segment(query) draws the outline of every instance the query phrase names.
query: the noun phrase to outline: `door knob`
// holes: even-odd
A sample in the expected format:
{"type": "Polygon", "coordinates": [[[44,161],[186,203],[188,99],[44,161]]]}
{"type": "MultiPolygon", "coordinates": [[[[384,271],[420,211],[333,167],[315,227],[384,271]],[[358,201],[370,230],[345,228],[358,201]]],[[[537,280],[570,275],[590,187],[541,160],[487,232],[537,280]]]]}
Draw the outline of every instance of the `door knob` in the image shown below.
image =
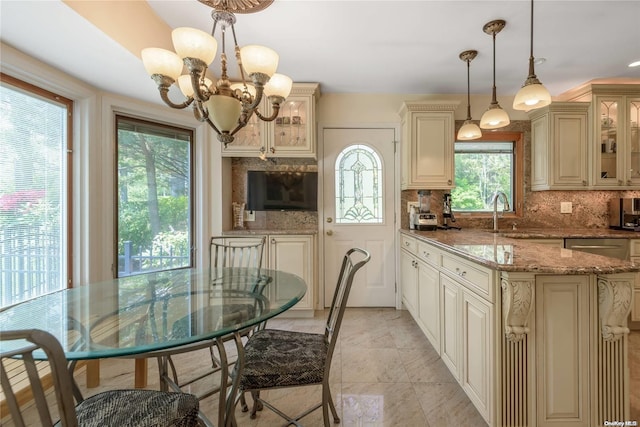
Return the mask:
{"type": "Polygon", "coordinates": [[[333,235],[333,231],[332,230],[329,230],[325,233],[329,236],[332,236],[333,235]]]}
{"type": "Polygon", "coordinates": [[[329,216],[326,220],[327,223],[332,223],[333,219],[330,217],[329,216]]]}

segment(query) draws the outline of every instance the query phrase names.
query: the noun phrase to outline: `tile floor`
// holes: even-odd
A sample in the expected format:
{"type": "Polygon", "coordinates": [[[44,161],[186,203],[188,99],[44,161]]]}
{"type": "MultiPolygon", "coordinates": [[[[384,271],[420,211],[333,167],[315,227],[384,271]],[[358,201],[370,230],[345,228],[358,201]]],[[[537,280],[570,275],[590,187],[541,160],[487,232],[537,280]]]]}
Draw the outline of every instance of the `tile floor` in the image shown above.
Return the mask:
{"type": "MultiPolygon", "coordinates": [[[[487,426],[408,313],[391,309],[347,309],[338,347],[334,356],[331,377],[332,390],[343,426],[400,426],[404,427],[487,426]]],[[[102,380],[100,388],[85,390],[83,372],[77,372],[78,382],[86,396],[105,389],[132,387],[133,361],[119,359],[101,361],[102,380]]],[[[286,412],[298,413],[310,404],[320,400],[320,387],[277,390],[263,395],[286,412]]],[[[631,333],[629,349],[631,384],[631,419],[640,421],[640,332],[631,333]]],[[[269,327],[321,333],[325,319],[321,313],[312,319],[274,319],[269,322],[269,327]]],[[[252,420],[238,408],[236,414],[239,427],[266,427],[282,425],[280,418],[267,409],[258,413],[257,419],[252,420]]],[[[176,361],[181,365],[193,370],[207,361],[206,350],[176,361]]],[[[215,419],[217,407],[214,397],[201,401],[201,407],[211,419],[215,419]]],[[[321,411],[317,411],[302,420],[306,427],[323,426],[321,411]]],[[[149,360],[149,388],[157,388],[157,365],[149,360]]]]}

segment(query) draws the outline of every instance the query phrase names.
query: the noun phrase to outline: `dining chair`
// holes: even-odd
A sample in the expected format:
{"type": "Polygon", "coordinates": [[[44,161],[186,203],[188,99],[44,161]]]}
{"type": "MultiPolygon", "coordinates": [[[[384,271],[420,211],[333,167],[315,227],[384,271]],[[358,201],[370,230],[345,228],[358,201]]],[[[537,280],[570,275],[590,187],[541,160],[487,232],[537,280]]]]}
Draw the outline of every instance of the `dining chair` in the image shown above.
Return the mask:
{"type": "Polygon", "coordinates": [[[344,256],[328,317],[326,323],[324,333],[310,333],[272,329],[263,329],[255,332],[249,339],[244,348],[244,362],[237,365],[234,374],[239,373],[236,404],[245,392],[251,392],[254,402],[250,417],[255,418],[256,412],[265,406],[292,424],[300,426],[299,420],[322,406],[324,426],[329,427],[329,409],[333,416],[334,423],[340,422],[330,390],[329,379],[332,358],[355,274],[370,260],[370,254],[365,250],[358,248],[351,248],[344,256]],[[294,417],[291,417],[260,397],[260,391],[264,390],[315,385],[322,385],[322,401],[294,417]]]}
{"type": "MultiPolygon", "coordinates": [[[[209,266],[210,274],[215,274],[218,268],[244,269],[249,268],[261,269],[266,240],[266,236],[252,236],[215,236],[210,239],[209,266]]],[[[161,383],[167,384],[171,389],[181,390],[188,386],[217,374],[223,366],[232,367],[236,360],[229,360],[223,344],[232,340],[235,336],[231,335],[209,342],[208,346],[211,368],[195,376],[181,375],[187,370],[183,369],[180,375],[172,354],[157,358],[160,367],[161,383]]],[[[238,307],[226,306],[230,313],[219,313],[215,304],[207,308],[208,312],[200,314],[210,318],[217,317],[222,322],[234,322],[232,316],[241,317],[243,312],[247,313],[245,317],[254,317],[248,313],[260,307],[245,305],[238,307]]],[[[228,384],[225,378],[221,377],[221,384],[214,387],[208,387],[205,391],[198,394],[199,399],[203,399],[216,393],[220,393],[219,401],[220,409],[225,407],[225,392],[228,384]]],[[[174,324],[171,332],[175,335],[190,329],[190,322],[199,316],[177,320],[174,324]]],[[[246,290],[247,277],[241,274],[230,273],[232,280],[237,280],[238,291],[242,292],[246,290]]],[[[191,346],[187,345],[173,350],[173,354],[188,352],[204,348],[200,342],[191,346]]],[[[266,276],[255,282],[255,292],[259,293],[271,279],[266,276]]],[[[254,330],[264,328],[265,322],[256,327],[248,328],[240,333],[241,338],[247,339],[254,330]]],[[[248,411],[244,395],[241,400],[243,411],[248,411]]],[[[217,277],[210,276],[213,287],[217,277]]],[[[214,288],[211,293],[212,298],[217,296],[214,288]]],[[[236,318],[235,323],[243,320],[236,318]]],[[[219,421],[224,418],[219,414],[219,421]]],[[[232,298],[234,294],[229,294],[228,297],[232,298]]]]}
{"type": "Polygon", "coordinates": [[[0,335],[0,380],[10,415],[15,425],[19,427],[31,425],[54,426],[52,409],[56,408],[59,420],[55,425],[65,427],[81,426],[86,427],[149,427],[154,426],[189,427],[198,425],[199,400],[192,394],[135,389],[131,390],[117,390],[102,392],[75,403],[73,389],[75,383],[69,370],[62,346],[53,335],[43,330],[31,329],[25,330],[2,331],[0,335]],[[35,404],[36,411],[31,410],[31,414],[38,417],[39,423],[27,417],[30,406],[22,396],[21,389],[27,385],[19,379],[26,379],[35,404]],[[47,387],[52,384],[55,403],[50,406],[47,400],[47,387]],[[36,364],[36,357],[41,358],[43,352],[47,360],[36,364]]]}

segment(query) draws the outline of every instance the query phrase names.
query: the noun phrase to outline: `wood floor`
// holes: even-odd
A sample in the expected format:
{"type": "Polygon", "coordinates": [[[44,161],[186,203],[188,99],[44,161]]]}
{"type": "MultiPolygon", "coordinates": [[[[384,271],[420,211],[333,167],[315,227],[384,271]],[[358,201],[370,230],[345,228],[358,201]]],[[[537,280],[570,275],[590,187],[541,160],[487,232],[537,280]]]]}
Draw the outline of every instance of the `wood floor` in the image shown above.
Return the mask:
{"type": "MultiPolygon", "coordinates": [[[[418,426],[422,427],[463,426],[482,426],[486,424],[407,312],[390,309],[347,309],[339,342],[332,366],[331,383],[342,426],[418,426]]],[[[101,361],[101,384],[99,388],[85,389],[83,372],[77,372],[77,380],[85,396],[104,390],[118,388],[131,388],[133,384],[132,374],[134,364],[132,360],[115,359],[101,361]]],[[[275,404],[286,412],[297,413],[307,406],[320,400],[319,387],[272,391],[266,394],[275,404]]],[[[629,353],[631,384],[631,419],[640,421],[640,330],[630,335],[629,353]]],[[[321,333],[325,317],[321,313],[312,319],[275,319],[269,322],[268,327],[321,333]]],[[[236,412],[239,427],[267,427],[281,425],[281,419],[267,410],[258,413],[257,419],[252,420],[238,408],[236,412]]],[[[193,371],[205,365],[208,358],[207,350],[177,360],[180,366],[193,371]]],[[[201,409],[214,420],[217,408],[214,397],[201,401],[201,409]]],[[[305,427],[323,426],[320,410],[302,420],[305,427]]],[[[157,367],[154,360],[149,362],[149,388],[157,388],[157,367]]]]}

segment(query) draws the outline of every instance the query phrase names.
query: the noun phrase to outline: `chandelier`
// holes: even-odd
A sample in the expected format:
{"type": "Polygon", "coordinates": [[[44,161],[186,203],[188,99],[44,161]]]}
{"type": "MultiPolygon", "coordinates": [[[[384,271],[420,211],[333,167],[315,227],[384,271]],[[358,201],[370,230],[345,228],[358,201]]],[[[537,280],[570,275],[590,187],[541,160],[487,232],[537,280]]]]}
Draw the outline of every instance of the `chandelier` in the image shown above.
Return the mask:
{"type": "Polygon", "coordinates": [[[198,0],[212,7],[213,27],[210,34],[197,29],[185,27],[177,28],[171,32],[175,52],[159,48],[144,48],[141,53],[143,63],[147,72],[156,83],[162,100],[171,108],[183,109],[191,105],[196,119],[210,125],[216,133],[218,140],[226,146],[234,140],[234,135],[247,124],[254,114],[263,121],[273,121],[277,116],[281,105],[291,91],[292,81],[289,77],[276,73],[279,58],[277,53],[269,48],[257,45],[238,46],[235,28],[236,18],[234,13],[249,13],[266,8],[273,1],[249,0],[198,0]],[[233,40],[234,55],[237,64],[240,81],[232,83],[229,78],[227,68],[226,35],[230,29],[233,40]],[[218,43],[214,37],[216,29],[220,29],[221,49],[220,60],[221,68],[219,78],[209,79],[206,74],[217,53],[218,43]],[[174,103],[169,97],[169,88],[176,82],[185,98],[181,103],[174,103]],[[271,104],[271,114],[263,115],[258,109],[264,95],[271,104]],[[183,66],[187,69],[188,74],[182,74],[183,66]]]}

